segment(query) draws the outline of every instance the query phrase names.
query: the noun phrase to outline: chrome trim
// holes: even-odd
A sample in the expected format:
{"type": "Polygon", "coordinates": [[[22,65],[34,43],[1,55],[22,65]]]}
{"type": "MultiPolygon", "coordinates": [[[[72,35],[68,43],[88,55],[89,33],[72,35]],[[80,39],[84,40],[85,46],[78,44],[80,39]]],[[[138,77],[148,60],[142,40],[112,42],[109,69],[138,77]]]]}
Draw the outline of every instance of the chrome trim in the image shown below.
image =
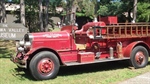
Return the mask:
{"type": "Polygon", "coordinates": [[[27,48],[31,47],[31,42],[25,42],[24,47],[27,48]]]}
{"type": "Polygon", "coordinates": [[[20,40],[19,43],[19,45],[24,46],[24,42],[25,44],[24,40],[20,40]]]}
{"type": "Polygon", "coordinates": [[[19,47],[16,49],[20,52],[23,52],[24,50],[24,48],[23,47],[19,47]]]}
{"type": "Polygon", "coordinates": [[[29,39],[31,43],[34,37],[33,35],[29,33],[28,36],[29,34],[29,39]]]}

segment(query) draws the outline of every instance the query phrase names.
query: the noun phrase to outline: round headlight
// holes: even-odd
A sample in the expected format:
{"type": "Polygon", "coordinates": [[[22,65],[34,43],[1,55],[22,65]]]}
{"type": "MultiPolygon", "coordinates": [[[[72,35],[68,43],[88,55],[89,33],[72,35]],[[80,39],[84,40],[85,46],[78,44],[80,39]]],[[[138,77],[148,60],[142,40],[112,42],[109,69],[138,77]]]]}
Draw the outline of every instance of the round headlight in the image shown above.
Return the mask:
{"type": "Polygon", "coordinates": [[[19,45],[24,46],[24,42],[25,43],[22,39],[19,43],[19,45]]]}
{"type": "Polygon", "coordinates": [[[30,48],[31,47],[31,43],[29,42],[25,42],[24,48],[25,47],[26,48],[30,48]]]}
{"type": "Polygon", "coordinates": [[[18,47],[18,51],[21,52],[25,51],[24,50],[24,48],[22,47],[18,47]]]}

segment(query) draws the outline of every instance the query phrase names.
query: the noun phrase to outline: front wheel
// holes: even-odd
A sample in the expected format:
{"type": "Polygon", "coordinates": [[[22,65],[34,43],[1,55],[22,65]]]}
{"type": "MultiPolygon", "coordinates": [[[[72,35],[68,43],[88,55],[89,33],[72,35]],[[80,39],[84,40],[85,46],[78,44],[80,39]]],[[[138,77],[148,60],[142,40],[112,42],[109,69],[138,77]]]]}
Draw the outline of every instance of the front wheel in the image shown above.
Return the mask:
{"type": "Polygon", "coordinates": [[[135,68],[142,68],[146,66],[148,62],[148,56],[149,56],[148,52],[146,48],[142,46],[136,46],[132,51],[130,59],[131,65],[135,68]]]}
{"type": "Polygon", "coordinates": [[[44,51],[37,53],[32,59],[30,62],[29,67],[31,73],[33,77],[37,80],[43,80],[52,79],[56,77],[59,70],[60,65],[59,62],[59,61],[57,57],[54,53],[47,51],[44,51]]]}

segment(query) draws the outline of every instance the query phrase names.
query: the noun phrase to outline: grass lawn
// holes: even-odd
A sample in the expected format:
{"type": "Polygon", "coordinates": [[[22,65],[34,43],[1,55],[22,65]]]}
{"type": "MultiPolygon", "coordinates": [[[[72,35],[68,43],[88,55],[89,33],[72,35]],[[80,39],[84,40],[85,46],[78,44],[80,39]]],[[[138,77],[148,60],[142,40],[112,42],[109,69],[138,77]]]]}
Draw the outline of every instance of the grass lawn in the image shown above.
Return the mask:
{"type": "Polygon", "coordinates": [[[134,69],[132,70],[127,67],[129,67],[128,62],[125,61],[117,62],[102,63],[89,65],[79,66],[65,67],[61,67],[59,72],[57,78],[53,79],[53,80],[35,81],[30,74],[30,73],[27,72],[27,73],[18,70],[17,66],[10,61],[10,56],[8,55],[15,53],[14,50],[13,43],[9,44],[9,45],[4,42],[0,42],[0,53],[0,84],[111,84],[109,83],[114,84],[136,76],[150,71],[150,61],[147,67],[140,69],[134,69]],[[3,46],[5,47],[2,47],[3,46]]]}

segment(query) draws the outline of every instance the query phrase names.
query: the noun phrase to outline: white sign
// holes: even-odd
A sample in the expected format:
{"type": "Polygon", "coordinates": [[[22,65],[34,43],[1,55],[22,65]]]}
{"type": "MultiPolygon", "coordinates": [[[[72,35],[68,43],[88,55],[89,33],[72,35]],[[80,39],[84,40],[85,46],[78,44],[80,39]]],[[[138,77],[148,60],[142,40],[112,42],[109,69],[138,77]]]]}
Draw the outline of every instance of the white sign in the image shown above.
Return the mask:
{"type": "Polygon", "coordinates": [[[27,28],[25,27],[21,24],[0,24],[0,39],[9,40],[21,40],[27,32],[27,28]]]}

